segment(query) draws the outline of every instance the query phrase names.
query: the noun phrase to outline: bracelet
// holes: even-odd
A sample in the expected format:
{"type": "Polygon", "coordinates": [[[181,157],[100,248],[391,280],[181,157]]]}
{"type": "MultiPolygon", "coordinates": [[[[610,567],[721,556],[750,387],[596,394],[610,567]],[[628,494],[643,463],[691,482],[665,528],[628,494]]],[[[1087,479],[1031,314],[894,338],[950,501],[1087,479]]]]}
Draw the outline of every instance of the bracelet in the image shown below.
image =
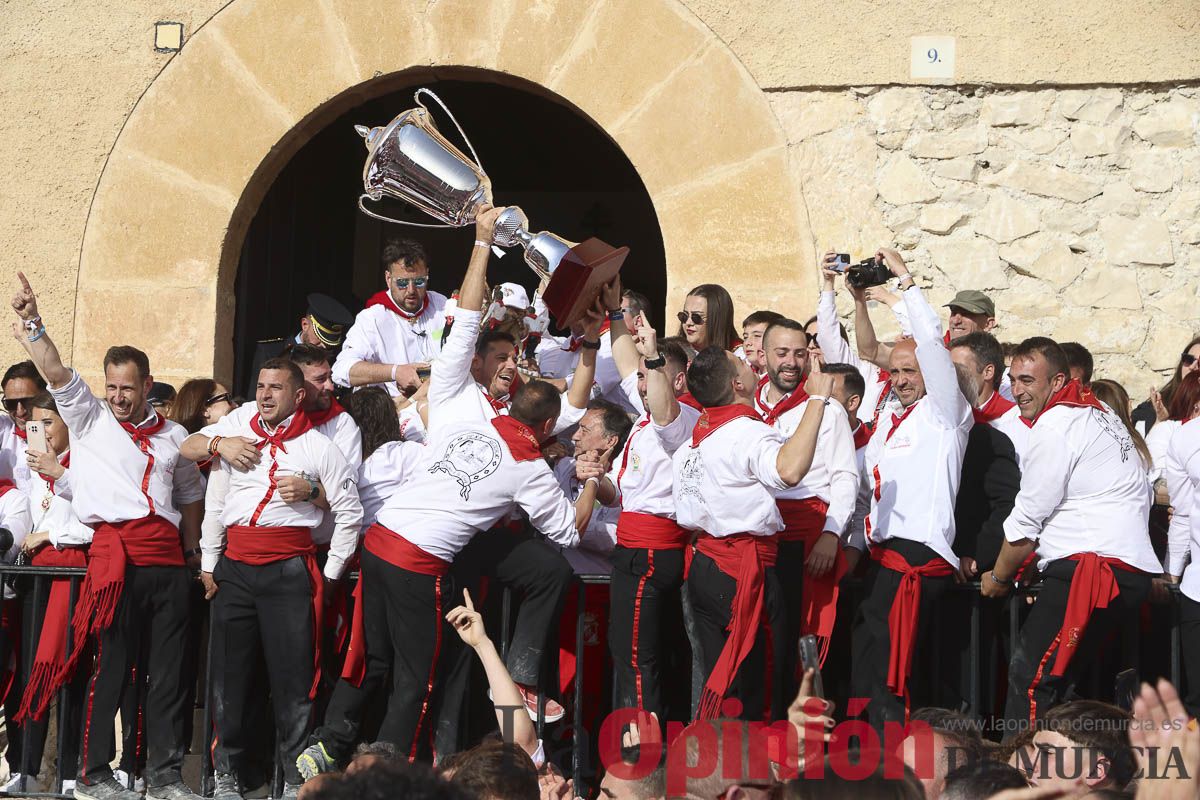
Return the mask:
{"type": "Polygon", "coordinates": [[[621,309],[617,309],[608,311],[608,317],[609,321],[624,321],[624,313],[621,309]]]}
{"type": "Polygon", "coordinates": [[[595,483],[598,491],[600,487],[600,481],[598,477],[593,476],[586,479],[584,483],[585,489],[588,483],[595,483]]]}
{"type": "Polygon", "coordinates": [[[43,320],[40,314],[22,322],[24,327],[25,327],[26,331],[31,333],[44,326],[43,325],[43,320]]]}
{"type": "Polygon", "coordinates": [[[1000,585],[1005,586],[1010,586],[1014,583],[1013,579],[1002,579],[996,576],[993,570],[989,574],[993,582],[1000,585]]]}
{"type": "Polygon", "coordinates": [[[207,451],[210,456],[216,456],[219,443],[223,437],[221,436],[213,436],[208,443],[207,451]]]}
{"type": "Polygon", "coordinates": [[[318,482],[311,478],[307,478],[310,485],[310,491],[307,499],[311,502],[317,499],[320,493],[318,482]]]}
{"type": "Polygon", "coordinates": [[[601,347],[600,341],[591,342],[585,339],[581,341],[581,347],[585,349],[598,351],[601,347]]]}
{"type": "Polygon", "coordinates": [[[820,395],[809,395],[809,400],[818,400],[822,401],[825,406],[829,405],[832,399],[828,396],[820,395]]]}
{"type": "Polygon", "coordinates": [[[481,240],[477,239],[473,242],[475,247],[482,247],[486,249],[490,248],[492,244],[481,240]]]}
{"type": "Polygon", "coordinates": [[[27,337],[27,341],[31,343],[35,342],[42,338],[46,333],[46,328],[43,326],[41,326],[33,332],[33,335],[27,337]]]}
{"type": "Polygon", "coordinates": [[[663,368],[666,364],[666,358],[660,352],[654,359],[647,358],[644,362],[645,368],[649,370],[654,370],[663,368]]]}
{"type": "Polygon", "coordinates": [[[391,370],[391,381],[394,382],[396,381],[396,377],[397,365],[393,363],[391,370]]]}

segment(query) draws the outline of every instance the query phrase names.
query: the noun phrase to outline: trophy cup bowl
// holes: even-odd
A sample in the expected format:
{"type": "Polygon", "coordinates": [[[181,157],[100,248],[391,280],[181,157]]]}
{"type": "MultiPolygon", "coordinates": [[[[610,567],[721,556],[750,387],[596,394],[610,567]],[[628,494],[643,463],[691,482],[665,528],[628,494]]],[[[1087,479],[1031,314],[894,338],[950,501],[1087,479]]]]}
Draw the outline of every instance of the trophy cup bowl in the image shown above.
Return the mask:
{"type": "MultiPolygon", "coordinates": [[[[468,226],[475,222],[479,206],[492,203],[492,186],[474,149],[449,110],[434,93],[422,87],[413,95],[418,107],[401,112],[384,127],[354,126],[364,139],[368,154],[363,171],[364,192],[359,199],[359,209],[373,218],[392,223],[431,228],[468,226]],[[387,217],[368,208],[366,201],[378,201],[385,196],[406,202],[437,220],[441,224],[423,224],[387,217]],[[421,99],[426,94],[445,110],[471,152],[471,159],[444,137],[421,99]]],[[[560,327],[568,327],[580,320],[594,303],[603,285],[618,274],[629,248],[614,248],[595,238],[576,244],[549,232],[530,233],[528,219],[519,207],[509,206],[499,215],[490,242],[500,248],[522,247],[525,261],[545,287],[541,297],[560,327]]]]}

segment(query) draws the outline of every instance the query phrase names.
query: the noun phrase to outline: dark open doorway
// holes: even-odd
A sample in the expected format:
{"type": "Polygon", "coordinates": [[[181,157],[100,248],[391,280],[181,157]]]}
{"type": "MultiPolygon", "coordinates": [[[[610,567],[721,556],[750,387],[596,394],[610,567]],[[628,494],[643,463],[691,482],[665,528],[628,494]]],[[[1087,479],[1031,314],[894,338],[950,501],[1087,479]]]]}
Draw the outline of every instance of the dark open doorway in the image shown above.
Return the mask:
{"type": "MultiPolygon", "coordinates": [[[[318,291],[334,295],[356,313],[371,294],[383,288],[379,253],[384,236],[409,236],[422,242],[431,256],[431,288],[449,296],[461,280],[474,236],[474,228],[431,230],[382,223],[363,215],[356,206],[366,149],[353,125],[383,125],[402,110],[414,107],[412,92],[418,86],[428,86],[445,101],[471,139],[493,184],[496,204],[519,204],[529,216],[532,230],[548,230],[577,242],[594,235],[613,245],[629,245],[631,253],[622,272],[623,285],[648,295],[653,309],[664,306],[666,290],[664,248],[652,202],[632,164],[606,134],[580,112],[537,91],[483,80],[423,80],[369,100],[344,114],[311,137],[279,173],[252,220],[242,248],[235,285],[237,306],[234,332],[235,386],[247,387],[255,340],[295,335],[308,293],[318,291]]],[[[489,266],[489,282],[517,281],[532,292],[537,282],[516,249],[489,266]]],[[[389,215],[421,222],[434,221],[395,203],[383,204],[389,215]]],[[[440,128],[457,145],[459,136],[439,109],[433,112],[440,128]]]]}

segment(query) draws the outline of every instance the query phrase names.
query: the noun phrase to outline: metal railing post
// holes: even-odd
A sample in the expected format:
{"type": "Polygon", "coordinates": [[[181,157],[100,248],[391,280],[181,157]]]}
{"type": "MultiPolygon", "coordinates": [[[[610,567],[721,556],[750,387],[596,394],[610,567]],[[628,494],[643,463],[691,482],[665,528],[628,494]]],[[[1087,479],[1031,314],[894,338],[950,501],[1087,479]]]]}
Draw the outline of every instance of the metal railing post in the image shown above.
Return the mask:
{"type": "Polygon", "coordinates": [[[572,751],[572,775],[575,788],[582,787],[582,765],[583,718],[584,642],[584,622],[586,603],[586,583],[579,579],[577,594],[578,611],[575,623],[575,649],[576,655],[574,681],[572,751]]]}

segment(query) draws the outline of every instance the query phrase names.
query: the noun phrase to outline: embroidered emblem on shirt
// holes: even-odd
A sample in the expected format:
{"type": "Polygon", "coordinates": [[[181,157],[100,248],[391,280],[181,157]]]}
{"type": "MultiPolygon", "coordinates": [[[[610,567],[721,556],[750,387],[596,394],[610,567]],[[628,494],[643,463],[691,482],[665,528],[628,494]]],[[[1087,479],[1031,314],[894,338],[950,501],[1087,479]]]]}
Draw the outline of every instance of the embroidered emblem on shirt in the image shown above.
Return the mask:
{"type": "Polygon", "coordinates": [[[1127,462],[1134,448],[1133,442],[1123,424],[1120,424],[1115,415],[1102,413],[1094,415],[1105,432],[1116,441],[1120,448],[1122,463],[1127,462]]]}
{"type": "Polygon", "coordinates": [[[704,497],[700,486],[703,473],[703,467],[702,458],[699,450],[695,450],[686,457],[681,467],[679,477],[679,493],[681,497],[695,497],[700,503],[704,503],[704,497]]]}
{"type": "Polygon", "coordinates": [[[444,472],[455,479],[460,485],[460,494],[464,500],[468,500],[472,484],[486,478],[497,470],[501,460],[501,450],[498,442],[478,432],[468,432],[457,437],[450,442],[445,451],[442,458],[429,469],[430,473],[444,472]]]}

